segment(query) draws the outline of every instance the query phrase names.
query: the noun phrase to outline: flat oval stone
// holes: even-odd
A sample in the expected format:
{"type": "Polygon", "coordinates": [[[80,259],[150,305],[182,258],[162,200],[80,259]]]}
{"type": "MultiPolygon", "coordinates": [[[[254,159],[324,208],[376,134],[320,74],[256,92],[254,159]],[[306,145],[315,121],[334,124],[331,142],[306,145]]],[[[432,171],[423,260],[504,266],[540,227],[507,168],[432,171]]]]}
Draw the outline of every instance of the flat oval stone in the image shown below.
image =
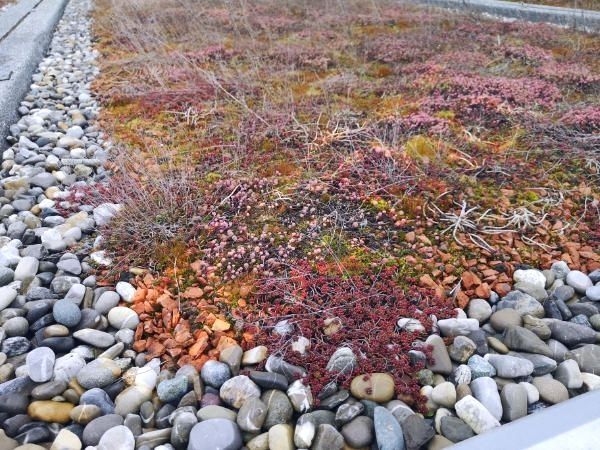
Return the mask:
{"type": "Polygon", "coordinates": [[[386,402],[392,399],[394,395],[395,386],[393,378],[388,373],[373,373],[356,376],[352,381],[350,389],[355,398],[374,401],[380,403],[386,402]]]}
{"type": "Polygon", "coordinates": [[[29,416],[36,420],[40,420],[46,422],[66,424],[70,421],[70,413],[75,405],[65,402],[59,402],[47,400],[40,401],[35,401],[30,404],[27,411],[29,416]]]}
{"type": "Polygon", "coordinates": [[[79,330],[73,333],[73,337],[87,344],[100,348],[107,348],[111,346],[115,343],[115,338],[111,334],[101,331],[93,329],[85,329],[79,330]]]}
{"type": "Polygon", "coordinates": [[[237,450],[242,447],[243,443],[241,433],[238,427],[234,422],[224,419],[209,419],[194,425],[190,433],[188,446],[188,450],[212,450],[216,449],[225,450],[237,450]]]}
{"type": "Polygon", "coordinates": [[[53,374],[55,359],[55,354],[49,347],[39,347],[27,353],[26,363],[29,375],[32,380],[39,383],[50,380],[53,374]]]}

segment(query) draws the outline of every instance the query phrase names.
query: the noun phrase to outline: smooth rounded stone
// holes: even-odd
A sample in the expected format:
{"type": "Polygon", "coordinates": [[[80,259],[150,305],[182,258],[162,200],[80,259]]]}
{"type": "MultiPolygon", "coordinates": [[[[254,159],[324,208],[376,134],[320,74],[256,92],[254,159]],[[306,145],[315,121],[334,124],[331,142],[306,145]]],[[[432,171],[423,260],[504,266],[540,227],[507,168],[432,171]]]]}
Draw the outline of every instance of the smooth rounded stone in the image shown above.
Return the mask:
{"type": "MultiPolygon", "coordinates": [[[[342,450],[344,447],[344,437],[338,432],[334,426],[327,424],[322,424],[318,426],[311,450],[342,450]]],[[[271,438],[269,441],[271,447],[271,438]]]]}
{"type": "MultiPolygon", "coordinates": [[[[294,429],[290,425],[281,423],[274,426],[269,429],[269,450],[295,450],[294,441],[294,429]]],[[[316,448],[314,443],[312,448],[316,448]]]]}
{"type": "Polygon", "coordinates": [[[311,387],[306,385],[300,380],[295,380],[289,387],[286,393],[293,407],[296,412],[303,413],[309,411],[312,407],[314,403],[311,387]]]}
{"type": "Polygon", "coordinates": [[[112,399],[109,396],[103,389],[97,388],[93,388],[83,393],[80,398],[80,405],[94,405],[100,408],[103,414],[114,414],[115,406],[112,399]]]}
{"type": "Polygon", "coordinates": [[[102,317],[96,310],[85,308],[81,310],[82,317],[80,323],[73,330],[81,330],[98,327],[102,324],[102,317]]]}
{"type": "Polygon", "coordinates": [[[472,331],[479,329],[479,322],[477,319],[463,318],[465,319],[455,318],[446,319],[438,320],[437,324],[443,336],[447,337],[464,336],[468,335],[472,331]]]}
{"type": "Polygon", "coordinates": [[[493,313],[490,318],[490,323],[495,330],[499,332],[503,332],[507,328],[510,326],[522,326],[522,318],[521,314],[514,309],[507,308],[505,309],[499,310],[493,313]]]}
{"type": "Polygon", "coordinates": [[[552,293],[553,298],[559,301],[567,302],[574,297],[575,291],[573,287],[566,285],[558,286],[552,293]]]}
{"type": "Polygon", "coordinates": [[[343,426],[340,431],[346,443],[353,448],[359,448],[368,447],[373,442],[374,432],[374,423],[372,419],[366,416],[359,416],[343,426]]]}
{"type": "Polygon", "coordinates": [[[8,358],[21,355],[26,353],[29,349],[31,345],[30,341],[25,337],[11,337],[2,341],[1,348],[2,351],[8,358]]]}
{"type": "MultiPolygon", "coordinates": [[[[242,362],[243,350],[239,345],[232,345],[222,350],[219,355],[219,361],[228,365],[232,375],[234,376],[239,374],[240,367],[242,362]]],[[[287,378],[286,380],[286,388],[287,386],[287,378]]],[[[252,376],[249,377],[252,379],[252,376]]]]}
{"type": "Polygon", "coordinates": [[[4,383],[7,382],[14,377],[15,371],[13,364],[7,363],[0,366],[0,383],[4,383]]]}
{"type": "Polygon", "coordinates": [[[68,327],[73,327],[77,325],[81,319],[81,312],[78,306],[74,303],[68,300],[59,300],[54,304],[52,312],[54,319],[60,324],[64,325],[68,327]]]}
{"type": "Polygon", "coordinates": [[[115,289],[117,292],[126,303],[132,303],[136,292],[136,288],[128,282],[121,281],[116,284],[115,289]]]}
{"type": "Polygon", "coordinates": [[[496,306],[497,310],[510,309],[514,309],[522,316],[528,314],[538,318],[544,318],[544,307],[541,303],[531,296],[519,291],[510,291],[496,306]]]}
{"type": "Polygon", "coordinates": [[[486,355],[487,361],[494,367],[498,376],[505,378],[514,378],[527,376],[533,373],[534,367],[533,363],[531,361],[513,356],[507,355],[497,355],[490,354],[486,355]]]}
{"type": "Polygon", "coordinates": [[[385,408],[379,406],[374,409],[374,428],[376,440],[379,450],[404,450],[405,448],[403,431],[400,425],[391,412],[385,408]]]}
{"type": "Polygon", "coordinates": [[[470,384],[472,377],[471,370],[468,365],[462,364],[456,368],[453,374],[453,380],[456,385],[465,384],[470,384]]]}
{"type": "Polygon", "coordinates": [[[86,344],[99,348],[107,348],[115,344],[115,340],[114,336],[106,332],[101,331],[87,328],[73,332],[73,337],[80,341],[84,342],[86,344]]]}
{"type": "Polygon", "coordinates": [[[267,405],[257,398],[252,397],[247,400],[238,411],[236,422],[242,431],[251,432],[260,431],[264,423],[267,416],[267,405]]]}
{"type": "Polygon", "coordinates": [[[130,414],[137,413],[141,405],[152,398],[152,390],[144,386],[133,385],[125,389],[116,396],[115,401],[115,413],[124,416],[130,414]]]}
{"type": "Polygon", "coordinates": [[[128,414],[124,420],[124,426],[127,426],[135,437],[141,435],[143,431],[142,426],[143,426],[141,416],[134,414],[128,414]]]}
{"type": "Polygon", "coordinates": [[[581,373],[582,382],[582,386],[583,392],[587,392],[596,390],[600,389],[600,376],[594,374],[588,373],[581,373]]]}
{"type": "Polygon", "coordinates": [[[152,402],[148,400],[148,401],[143,402],[139,409],[139,415],[142,421],[143,428],[155,428],[156,423],[155,422],[155,415],[156,417],[154,406],[152,402]]]}
{"type": "Polygon", "coordinates": [[[116,292],[112,291],[104,291],[98,298],[94,303],[93,307],[98,313],[102,314],[106,314],[113,308],[117,306],[120,300],[120,296],[116,292]]]}
{"type": "Polygon", "coordinates": [[[350,374],[356,367],[357,362],[354,353],[351,348],[345,347],[339,348],[333,353],[328,362],[326,368],[327,371],[342,374],[350,374]]]}
{"type": "Polygon", "coordinates": [[[52,378],[55,360],[55,354],[49,347],[39,347],[34,349],[27,354],[26,362],[28,373],[32,381],[40,383],[48,381],[52,378]]]}
{"type": "Polygon", "coordinates": [[[39,260],[31,256],[27,256],[22,258],[21,258],[15,269],[14,274],[14,280],[21,281],[31,278],[35,277],[37,273],[39,265],[39,260]]]}
{"type": "Polygon", "coordinates": [[[365,407],[362,403],[354,399],[350,398],[346,402],[339,406],[336,412],[335,417],[335,423],[338,428],[343,425],[347,423],[359,415],[364,411],[365,407]]]}
{"type": "Polygon", "coordinates": [[[566,277],[570,271],[570,270],[566,262],[562,261],[558,261],[553,263],[550,270],[552,271],[557,279],[562,279],[566,278],[566,277]]]}
{"type": "Polygon", "coordinates": [[[535,353],[549,357],[552,357],[552,351],[545,342],[540,339],[535,333],[525,328],[517,326],[508,326],[505,330],[502,336],[502,340],[505,345],[512,350],[522,351],[524,352],[535,353]]]}
{"type": "MultiPolygon", "coordinates": [[[[51,445],[50,450],[80,450],[82,445],[80,440],[78,436],[74,433],[65,428],[65,429],[60,430],[53,442],[52,447],[51,445]]],[[[114,447],[113,450],[117,450],[114,447]]]]}
{"type": "Polygon", "coordinates": [[[79,263],[78,259],[74,258],[67,258],[69,259],[60,260],[57,264],[57,268],[63,271],[73,275],[80,275],[82,272],[81,264],[79,263]]]}
{"type": "Polygon", "coordinates": [[[231,378],[231,372],[229,367],[227,364],[217,361],[213,360],[209,360],[203,365],[201,370],[200,375],[202,379],[206,384],[215,388],[220,388],[225,382],[231,378]]]}
{"type": "Polygon", "coordinates": [[[97,450],[135,450],[135,438],[132,432],[125,425],[119,425],[108,430],[103,434],[97,446],[97,450]]]}
{"type": "MultiPolygon", "coordinates": [[[[238,375],[238,376],[231,378],[221,385],[219,392],[220,398],[227,404],[235,408],[239,409],[246,400],[252,397],[260,397],[261,392],[257,385],[245,375],[238,375]]],[[[230,369],[225,365],[228,371],[230,369]]]]}
{"type": "Polygon", "coordinates": [[[268,432],[256,436],[246,443],[247,450],[269,450],[269,443],[268,432]]]}
{"type": "Polygon", "coordinates": [[[276,373],[267,372],[251,371],[249,374],[250,379],[254,382],[259,386],[265,389],[276,389],[285,391],[288,387],[289,383],[286,377],[283,375],[276,373]]]}
{"type": "Polygon", "coordinates": [[[414,333],[420,333],[425,331],[425,328],[419,320],[414,318],[403,317],[397,320],[397,325],[400,330],[409,332],[414,333]]]}
{"type": "Polygon", "coordinates": [[[386,402],[392,399],[394,395],[395,387],[393,378],[388,373],[372,373],[355,376],[352,381],[350,386],[350,390],[353,396],[358,399],[365,399],[380,403],[386,402]]]}
{"type": "Polygon", "coordinates": [[[250,349],[243,353],[242,361],[242,365],[254,365],[259,363],[263,361],[267,358],[268,350],[266,346],[258,346],[250,349]]]}
{"type": "Polygon", "coordinates": [[[0,311],[6,308],[14,301],[17,296],[17,291],[12,287],[8,286],[0,287],[0,311]]]}
{"type": "Polygon", "coordinates": [[[12,437],[16,436],[21,428],[25,427],[33,421],[27,414],[15,414],[17,415],[12,415],[5,419],[2,423],[2,430],[6,432],[7,435],[12,437]]]}
{"type": "Polygon", "coordinates": [[[475,379],[481,377],[492,377],[496,375],[496,369],[489,361],[478,355],[474,355],[468,360],[467,364],[471,372],[471,379],[475,379]]]}
{"type": "Polygon", "coordinates": [[[443,382],[433,388],[432,395],[432,400],[437,404],[444,407],[452,408],[456,402],[456,390],[454,384],[449,382],[443,382]]]}
{"type": "Polygon", "coordinates": [[[441,424],[440,426],[442,435],[454,443],[461,442],[474,436],[474,433],[471,427],[465,423],[462,419],[452,416],[446,416],[441,418],[441,424]]]}
{"type": "Polygon", "coordinates": [[[216,449],[225,450],[238,450],[243,444],[241,433],[238,427],[234,422],[224,419],[215,418],[203,421],[193,426],[189,439],[188,450],[212,450],[216,449]]]}
{"type": "Polygon", "coordinates": [[[63,356],[56,359],[54,366],[54,379],[56,380],[68,382],[79,373],[80,370],[85,367],[86,364],[84,359],[81,356],[71,353],[63,356]]]}
{"type": "Polygon", "coordinates": [[[557,367],[557,363],[551,358],[541,355],[533,353],[509,352],[509,355],[524,359],[529,361],[534,365],[534,369],[531,375],[534,376],[539,376],[547,374],[553,372],[557,367]]]}
{"type": "Polygon", "coordinates": [[[162,429],[144,432],[144,433],[136,437],[136,448],[140,449],[148,449],[157,448],[169,442],[172,430],[170,427],[162,429]]]}
{"type": "Polygon", "coordinates": [[[493,349],[496,352],[500,354],[506,354],[510,351],[509,349],[503,342],[496,338],[492,336],[488,336],[487,340],[489,347],[493,349]]]}
{"type": "Polygon", "coordinates": [[[432,439],[435,434],[435,430],[428,421],[424,420],[419,414],[413,414],[406,419],[401,425],[403,431],[406,448],[408,450],[419,450],[428,442],[432,439]]]}
{"type": "Polygon", "coordinates": [[[104,358],[91,361],[77,373],[77,380],[81,386],[86,389],[101,388],[113,383],[121,374],[121,368],[112,360],[104,358]]]}
{"type": "Polygon", "coordinates": [[[113,307],[109,312],[107,316],[109,324],[116,329],[120,330],[123,329],[129,329],[134,330],[139,323],[139,319],[136,313],[131,309],[127,307],[113,307]]]}
{"type": "Polygon", "coordinates": [[[283,392],[276,390],[269,390],[262,393],[261,400],[267,407],[267,414],[263,425],[266,430],[277,424],[285,423],[289,422],[292,417],[294,412],[293,407],[287,396],[283,392]]]}
{"type": "Polygon", "coordinates": [[[350,397],[350,393],[347,390],[343,389],[327,397],[322,399],[320,404],[320,408],[325,409],[333,410],[346,401],[350,397]]]}
{"type": "Polygon", "coordinates": [[[173,421],[173,426],[171,432],[171,436],[170,443],[176,448],[185,448],[189,440],[189,436],[194,425],[198,423],[196,416],[191,412],[183,412],[181,413],[177,413],[173,421]]]}
{"type": "Polygon", "coordinates": [[[156,420],[155,422],[156,428],[163,429],[168,428],[171,424],[171,418],[176,409],[175,405],[169,404],[165,404],[157,410],[156,416],[156,420]]]}
{"type": "Polygon", "coordinates": [[[188,378],[184,376],[178,376],[171,379],[165,380],[160,382],[157,387],[157,394],[160,400],[165,403],[174,402],[178,402],[188,390],[188,378]]]}
{"type": "Polygon", "coordinates": [[[592,329],[572,322],[556,321],[549,322],[549,327],[551,331],[551,337],[556,340],[562,343],[566,346],[570,348],[574,347],[580,344],[591,344],[596,342],[597,333],[592,329]]]}
{"type": "Polygon", "coordinates": [[[422,369],[417,372],[417,379],[422,386],[431,385],[435,384],[434,383],[434,373],[429,369],[422,369]]]}
{"type": "Polygon", "coordinates": [[[457,336],[449,347],[448,350],[449,355],[452,360],[459,363],[463,363],[467,361],[475,352],[477,348],[476,344],[472,340],[465,336],[457,336]]]}
{"type": "Polygon", "coordinates": [[[528,382],[520,382],[519,385],[525,388],[527,396],[527,405],[531,405],[539,401],[539,392],[536,387],[532,384],[528,382]]]}
{"type": "Polygon", "coordinates": [[[571,359],[574,359],[578,364],[581,371],[595,374],[600,373],[600,345],[587,344],[570,351],[571,359]]]}
{"type": "Polygon", "coordinates": [[[479,324],[483,324],[488,320],[492,313],[492,308],[488,301],[479,298],[475,298],[470,301],[467,308],[467,315],[469,318],[478,320],[479,324]]]}
{"type": "Polygon", "coordinates": [[[458,417],[464,421],[477,434],[481,434],[494,428],[500,426],[499,422],[488,410],[488,409],[472,396],[467,396],[456,402],[455,409],[458,417]]]}
{"type": "Polygon", "coordinates": [[[575,360],[565,360],[559,364],[556,370],[553,375],[556,380],[560,382],[568,389],[578,389],[582,387],[583,383],[583,379],[578,365],[575,360]]]}
{"type": "Polygon", "coordinates": [[[528,397],[528,390],[521,384],[509,383],[503,387],[500,396],[502,404],[502,420],[506,422],[510,422],[525,416],[527,415],[528,397]]]}
{"type": "Polygon", "coordinates": [[[540,289],[545,289],[546,282],[546,278],[542,272],[538,270],[532,269],[527,269],[525,270],[519,269],[514,272],[513,276],[513,280],[517,283],[525,283],[530,284],[540,289]]]}
{"type": "Polygon", "coordinates": [[[472,381],[470,385],[473,397],[475,397],[492,415],[495,419],[500,420],[502,416],[502,405],[495,380],[489,377],[481,377],[472,381]]]}
{"type": "Polygon", "coordinates": [[[525,315],[523,318],[523,327],[528,330],[534,333],[538,337],[543,340],[549,339],[551,335],[550,329],[544,320],[545,319],[539,319],[529,315],[525,315]]]}
{"type": "Polygon", "coordinates": [[[203,394],[201,398],[200,407],[210,406],[215,405],[220,406],[222,403],[220,397],[216,394],[210,393],[212,392],[208,392],[204,394],[203,394]]]}
{"type": "Polygon", "coordinates": [[[82,404],[73,408],[69,413],[71,420],[82,425],[86,425],[93,420],[99,417],[103,414],[101,409],[97,406],[93,404],[82,404]]]}
{"type": "Polygon", "coordinates": [[[527,282],[519,282],[514,285],[513,289],[520,291],[529,295],[541,302],[548,298],[548,294],[545,289],[527,282]]]}
{"type": "Polygon", "coordinates": [[[49,326],[45,328],[43,333],[45,338],[58,337],[65,337],[69,335],[69,330],[66,326],[58,324],[54,324],[49,326]]]}
{"type": "Polygon", "coordinates": [[[294,443],[296,447],[301,448],[310,448],[316,433],[317,428],[317,424],[313,417],[311,412],[300,416],[296,422],[294,430],[294,443]]]}
{"type": "Polygon", "coordinates": [[[267,359],[267,361],[265,365],[265,369],[269,372],[273,372],[278,373],[283,375],[287,378],[290,383],[296,380],[296,379],[300,379],[306,376],[306,370],[301,367],[293,365],[285,361],[283,358],[271,355],[267,359]]]}
{"type": "Polygon", "coordinates": [[[97,446],[104,433],[110,429],[123,425],[123,419],[120,415],[114,414],[110,414],[101,416],[90,421],[84,428],[82,439],[85,446],[97,446]]]}
{"type": "Polygon", "coordinates": [[[2,395],[0,395],[0,411],[11,415],[26,413],[29,403],[28,395],[15,392],[2,395]]]}
{"type": "Polygon", "coordinates": [[[452,363],[445,344],[442,338],[437,335],[431,335],[426,339],[425,344],[432,347],[431,354],[431,359],[427,363],[427,368],[436,373],[439,373],[443,375],[449,375],[452,371],[452,363]]]}
{"type": "Polygon", "coordinates": [[[74,406],[73,404],[65,402],[59,402],[48,400],[33,401],[27,409],[27,412],[30,417],[36,420],[40,420],[46,422],[54,422],[64,424],[70,422],[70,413],[74,406]]]}
{"type": "Polygon", "coordinates": [[[53,380],[37,386],[32,390],[31,395],[34,400],[48,400],[52,398],[62,394],[66,390],[67,386],[67,382],[60,380],[53,380]]]}
{"type": "Polygon", "coordinates": [[[552,378],[540,377],[535,377],[532,383],[540,393],[540,399],[549,404],[556,404],[569,399],[569,395],[566,387],[560,382],[552,378]]]}
{"type": "Polygon", "coordinates": [[[587,288],[586,287],[585,296],[590,300],[596,302],[600,301],[600,285],[595,285],[597,286],[591,286],[587,288]]]}
{"type": "Polygon", "coordinates": [[[585,274],[581,271],[573,270],[568,273],[566,277],[566,284],[574,288],[577,293],[583,295],[585,294],[587,288],[593,286],[591,279],[585,274]]]}
{"type": "Polygon", "coordinates": [[[547,342],[549,347],[552,351],[552,358],[559,363],[571,357],[571,355],[568,348],[558,341],[550,338],[547,342]]]}
{"type": "Polygon", "coordinates": [[[0,286],[4,286],[10,283],[14,280],[14,271],[11,269],[7,267],[0,267],[0,286]]]}
{"type": "Polygon", "coordinates": [[[199,420],[202,421],[210,419],[219,418],[230,420],[236,423],[237,417],[237,413],[234,411],[219,405],[208,405],[203,407],[198,411],[196,415],[199,420]]]}
{"type": "Polygon", "coordinates": [[[22,317],[13,317],[5,322],[2,327],[6,333],[6,337],[24,336],[27,334],[29,327],[29,323],[26,318],[22,317]]]}

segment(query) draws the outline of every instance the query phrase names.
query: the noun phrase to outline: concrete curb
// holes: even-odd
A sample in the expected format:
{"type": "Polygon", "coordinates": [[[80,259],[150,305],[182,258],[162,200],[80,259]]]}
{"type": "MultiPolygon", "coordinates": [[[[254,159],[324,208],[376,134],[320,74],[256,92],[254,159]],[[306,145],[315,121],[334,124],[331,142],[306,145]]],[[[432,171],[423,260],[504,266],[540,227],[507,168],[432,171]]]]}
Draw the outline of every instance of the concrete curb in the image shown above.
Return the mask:
{"type": "Polygon", "coordinates": [[[7,135],[9,126],[18,120],[17,108],[30,87],[32,75],[46,52],[56,25],[62,16],[64,8],[69,0],[23,0],[0,14],[0,134],[3,138],[0,142],[0,148],[6,148],[7,144],[4,139],[7,135]]]}
{"type": "Polygon", "coordinates": [[[600,12],[578,9],[546,6],[496,0],[414,0],[409,3],[420,3],[447,8],[485,13],[497,16],[532,22],[543,22],[573,28],[582,31],[594,33],[600,32],[600,12]]]}
{"type": "Polygon", "coordinates": [[[536,413],[524,417],[520,419],[469,439],[450,447],[453,450],[592,450],[600,448],[598,429],[600,425],[600,389],[580,395],[536,413]]]}

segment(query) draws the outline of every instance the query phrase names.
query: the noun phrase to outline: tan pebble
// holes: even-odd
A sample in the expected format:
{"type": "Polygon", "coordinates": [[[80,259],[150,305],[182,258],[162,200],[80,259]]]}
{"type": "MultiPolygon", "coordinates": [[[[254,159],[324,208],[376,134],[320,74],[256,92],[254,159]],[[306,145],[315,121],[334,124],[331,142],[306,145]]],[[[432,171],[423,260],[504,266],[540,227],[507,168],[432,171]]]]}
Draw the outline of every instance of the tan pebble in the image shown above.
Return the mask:
{"type": "Polygon", "coordinates": [[[27,411],[31,418],[47,422],[66,423],[70,421],[70,413],[74,406],[73,404],[64,402],[56,402],[48,400],[49,401],[35,401],[30,404],[27,411]]]}
{"type": "Polygon", "coordinates": [[[372,373],[360,375],[354,378],[351,383],[350,389],[352,393],[356,398],[369,400],[381,403],[389,401],[394,397],[395,384],[393,378],[388,373],[372,373]]]}

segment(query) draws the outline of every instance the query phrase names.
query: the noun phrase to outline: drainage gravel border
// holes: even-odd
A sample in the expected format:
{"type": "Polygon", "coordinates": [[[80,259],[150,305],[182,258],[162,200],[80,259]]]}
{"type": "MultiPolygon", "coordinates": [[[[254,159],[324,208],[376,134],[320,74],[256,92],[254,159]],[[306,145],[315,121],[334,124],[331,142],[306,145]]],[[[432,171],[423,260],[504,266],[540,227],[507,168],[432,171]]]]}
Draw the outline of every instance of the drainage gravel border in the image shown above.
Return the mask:
{"type": "Polygon", "coordinates": [[[484,13],[506,18],[534,22],[543,22],[576,29],[576,30],[595,33],[600,32],[600,12],[588,10],[547,6],[503,1],[499,0],[414,0],[414,2],[433,6],[484,13]]]}

